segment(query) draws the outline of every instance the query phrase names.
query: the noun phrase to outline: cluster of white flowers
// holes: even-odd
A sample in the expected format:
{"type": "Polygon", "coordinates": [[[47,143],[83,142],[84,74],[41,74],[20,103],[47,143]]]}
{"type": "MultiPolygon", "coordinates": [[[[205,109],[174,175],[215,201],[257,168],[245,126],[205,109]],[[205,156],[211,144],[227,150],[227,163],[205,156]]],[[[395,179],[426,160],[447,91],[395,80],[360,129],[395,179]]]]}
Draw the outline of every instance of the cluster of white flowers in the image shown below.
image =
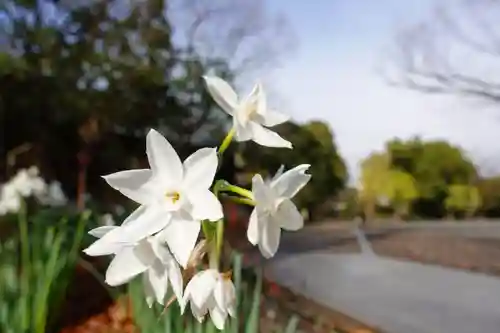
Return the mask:
{"type": "Polygon", "coordinates": [[[219,271],[220,240],[218,232],[207,236],[197,244],[202,225],[213,223],[223,227],[223,210],[218,196],[223,192],[231,192],[237,200],[254,206],[250,219],[247,235],[250,242],[258,246],[264,257],[269,258],[276,253],[279,245],[281,229],[298,230],[303,226],[303,218],[290,199],[308,182],[311,176],[305,173],[310,165],[300,165],[286,172],[281,169],[274,178],[266,181],[258,174],[253,177],[251,192],[220,179],[212,186],[221,156],[233,138],[240,142],[251,140],[263,146],[292,148],[292,144],[267,128],[285,122],[288,118],[267,108],[265,96],[261,85],[257,84],[247,98],[240,100],[230,85],[218,77],[205,77],[208,90],[221,108],[233,117],[233,127],[219,148],[201,148],[182,162],[170,143],[160,134],[152,128],[146,138],[146,151],[150,169],[140,169],[117,172],[103,177],[109,185],[140,205],[120,226],[100,226],[89,233],[99,239],[83,251],[90,256],[114,255],[106,273],[106,283],[112,286],[123,285],[142,273],[146,299],[150,307],[154,301],[164,305],[169,284],[184,314],[188,303],[194,316],[201,322],[208,312],[216,328],[222,329],[228,315],[234,317],[236,292],[231,279],[231,272],[219,271]],[[190,276],[185,272],[192,267],[193,254],[198,251],[202,244],[212,248],[210,264],[190,276]]]}
{"type": "Polygon", "coordinates": [[[66,205],[67,200],[59,182],[55,181],[48,184],[40,177],[38,168],[33,166],[28,169],[20,169],[14,177],[1,186],[0,195],[0,216],[9,213],[14,213],[18,212],[21,206],[23,198],[34,197],[43,205],[54,206],[66,205]]]}

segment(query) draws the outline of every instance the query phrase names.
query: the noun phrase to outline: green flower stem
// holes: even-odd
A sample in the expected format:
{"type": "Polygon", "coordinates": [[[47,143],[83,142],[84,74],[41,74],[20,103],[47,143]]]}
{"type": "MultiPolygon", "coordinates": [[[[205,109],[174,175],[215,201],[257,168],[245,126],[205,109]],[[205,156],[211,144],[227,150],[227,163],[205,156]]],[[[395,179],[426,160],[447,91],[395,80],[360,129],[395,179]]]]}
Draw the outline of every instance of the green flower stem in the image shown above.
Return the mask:
{"type": "Polygon", "coordinates": [[[21,322],[23,331],[27,331],[29,327],[30,315],[29,313],[30,305],[29,299],[30,295],[30,276],[31,272],[30,251],[30,247],[28,235],[28,231],[27,210],[25,202],[21,200],[21,204],[18,216],[19,229],[21,246],[21,289],[22,305],[21,322]]]}
{"type": "MultiPolygon", "coordinates": [[[[221,259],[221,254],[223,249],[224,237],[224,218],[216,222],[204,221],[202,223],[202,228],[206,239],[210,242],[211,248],[209,256],[209,263],[211,268],[219,269],[221,259]],[[212,227],[212,223],[216,223],[215,228],[212,227]]],[[[212,189],[215,196],[219,197],[220,192],[231,192],[239,195],[242,197],[225,196],[236,202],[253,206],[254,206],[253,195],[251,191],[242,188],[231,184],[224,180],[217,180],[212,189]]],[[[228,146],[223,144],[227,141],[226,139],[234,135],[230,132],[221,146],[221,152],[228,146]]]]}
{"type": "Polygon", "coordinates": [[[216,250],[215,242],[211,242],[210,245],[211,251],[210,249],[209,256],[209,267],[213,269],[217,269],[218,271],[219,264],[217,255],[216,250]]]}
{"type": "Polygon", "coordinates": [[[221,256],[223,244],[224,236],[224,220],[222,219],[217,222],[216,234],[215,243],[215,259],[214,259],[217,264],[217,267],[219,267],[221,263],[221,256]]]}
{"type": "Polygon", "coordinates": [[[221,156],[229,146],[234,136],[235,132],[235,127],[231,128],[231,129],[223,140],[217,152],[219,156],[221,156]]]}
{"type": "Polygon", "coordinates": [[[239,187],[240,186],[230,185],[228,184],[225,189],[225,191],[230,192],[232,192],[240,195],[253,201],[253,193],[250,191],[246,189],[239,187]]]}
{"type": "Polygon", "coordinates": [[[249,199],[253,201],[253,196],[252,192],[248,190],[235,185],[231,185],[231,184],[224,180],[218,180],[215,184],[213,188],[213,191],[216,196],[218,196],[220,191],[221,192],[231,192],[239,195],[245,198],[249,199]]]}
{"type": "Polygon", "coordinates": [[[212,222],[207,220],[204,220],[201,222],[202,230],[206,240],[210,243],[213,240],[215,233],[213,225],[216,222],[212,222]]]}
{"type": "Polygon", "coordinates": [[[238,203],[251,206],[255,206],[255,202],[252,199],[239,197],[231,196],[227,195],[229,196],[224,196],[224,198],[226,198],[236,203],[238,203]]]}

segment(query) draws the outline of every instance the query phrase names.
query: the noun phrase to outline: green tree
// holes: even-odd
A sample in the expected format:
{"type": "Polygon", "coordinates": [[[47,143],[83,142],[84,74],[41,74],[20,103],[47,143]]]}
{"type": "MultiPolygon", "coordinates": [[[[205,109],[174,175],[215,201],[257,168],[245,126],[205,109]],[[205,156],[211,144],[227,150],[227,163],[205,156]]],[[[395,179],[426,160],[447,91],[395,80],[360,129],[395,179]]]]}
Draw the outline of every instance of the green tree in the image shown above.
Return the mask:
{"type": "Polygon", "coordinates": [[[359,197],[357,189],[352,187],[346,187],[338,193],[336,198],[337,206],[339,213],[339,217],[345,219],[352,219],[359,215],[361,208],[359,202],[359,197]]]}
{"type": "Polygon", "coordinates": [[[420,198],[415,203],[415,211],[421,215],[428,216],[443,216],[445,213],[444,200],[446,197],[449,185],[454,184],[467,184],[474,183],[477,177],[477,172],[475,166],[459,147],[454,146],[445,141],[429,141],[425,142],[417,137],[406,141],[395,139],[388,142],[386,146],[386,150],[391,160],[391,164],[392,168],[401,170],[410,174],[415,180],[420,198]]]}
{"type": "Polygon", "coordinates": [[[413,177],[409,173],[399,170],[389,170],[385,184],[383,184],[381,191],[391,204],[396,218],[399,219],[406,217],[411,213],[411,205],[414,200],[418,198],[418,192],[416,183],[413,177]]]}
{"type": "Polygon", "coordinates": [[[387,182],[390,169],[390,159],[388,155],[384,153],[373,153],[361,162],[361,170],[358,193],[359,195],[359,200],[363,207],[364,215],[366,219],[370,220],[374,218],[378,201],[384,196],[384,187],[387,182]]]}
{"type": "Polygon", "coordinates": [[[327,155],[331,154],[331,163],[333,167],[333,173],[342,179],[346,180],[348,176],[347,168],[342,158],[339,157],[338,150],[333,132],[330,126],[326,123],[318,120],[314,120],[304,124],[305,129],[309,130],[319,142],[323,148],[323,154],[327,155]]]}
{"type": "Polygon", "coordinates": [[[482,201],[481,213],[489,217],[500,217],[500,179],[499,175],[494,177],[484,178],[478,181],[477,185],[482,201]]]}
{"type": "Polygon", "coordinates": [[[449,186],[448,195],[445,201],[445,205],[449,214],[449,215],[453,215],[462,214],[468,217],[472,216],[478,209],[481,205],[481,197],[478,188],[473,186],[460,184],[454,184],[449,186]]]}
{"type": "Polygon", "coordinates": [[[69,195],[88,192],[100,197],[103,184],[97,176],[131,165],[139,166],[144,155],[143,138],[149,128],[154,127],[163,132],[174,145],[184,153],[194,144],[206,141],[210,133],[217,132],[221,137],[228,118],[215,105],[203,86],[202,75],[211,69],[227,78],[231,76],[227,65],[220,59],[204,59],[193,52],[184,54],[172,44],[170,23],[167,16],[166,2],[162,0],[131,2],[121,0],[93,2],[87,5],[69,8],[58,2],[51,4],[45,1],[25,0],[11,0],[6,7],[0,7],[0,14],[3,18],[0,39],[6,44],[0,65],[0,110],[5,128],[5,152],[30,143],[45,174],[60,179],[69,195]],[[48,15],[59,15],[65,19],[53,20],[48,15]]]}

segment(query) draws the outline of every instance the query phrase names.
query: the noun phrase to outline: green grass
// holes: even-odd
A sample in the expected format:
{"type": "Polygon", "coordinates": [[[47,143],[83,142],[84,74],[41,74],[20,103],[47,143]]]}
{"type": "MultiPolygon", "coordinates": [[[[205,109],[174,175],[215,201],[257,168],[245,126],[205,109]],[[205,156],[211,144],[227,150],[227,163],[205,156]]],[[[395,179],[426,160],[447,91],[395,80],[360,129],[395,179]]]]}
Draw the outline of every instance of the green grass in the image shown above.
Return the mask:
{"type": "MultiPolygon", "coordinates": [[[[85,233],[98,223],[95,219],[89,220],[90,213],[77,214],[66,209],[45,209],[29,214],[23,209],[16,220],[4,219],[0,223],[13,223],[10,234],[0,239],[0,333],[49,333],[58,320],[58,316],[83,247],[94,240],[85,233]]],[[[202,324],[198,323],[187,310],[182,317],[176,301],[163,313],[162,307],[149,308],[146,304],[141,282],[138,278],[127,286],[127,291],[132,303],[135,323],[143,333],[204,333],[219,332],[214,326],[208,316],[202,324]]],[[[241,255],[235,255],[233,259],[233,278],[237,293],[237,317],[229,319],[223,332],[240,333],[255,333],[259,331],[262,278],[261,273],[241,268],[241,255]]],[[[294,316],[280,332],[285,333],[297,332],[298,319],[294,316]]],[[[111,290],[115,296],[122,288],[116,288],[111,290]]],[[[92,272],[92,267],[86,268],[92,272]]]]}
{"type": "Polygon", "coordinates": [[[24,206],[18,217],[17,225],[12,229],[14,232],[0,241],[0,333],[44,333],[49,331],[48,327],[57,319],[57,314],[78,260],[85,228],[86,222],[89,217],[88,213],[77,216],[64,214],[62,218],[58,212],[47,210],[43,210],[32,216],[27,215],[24,206]]]}

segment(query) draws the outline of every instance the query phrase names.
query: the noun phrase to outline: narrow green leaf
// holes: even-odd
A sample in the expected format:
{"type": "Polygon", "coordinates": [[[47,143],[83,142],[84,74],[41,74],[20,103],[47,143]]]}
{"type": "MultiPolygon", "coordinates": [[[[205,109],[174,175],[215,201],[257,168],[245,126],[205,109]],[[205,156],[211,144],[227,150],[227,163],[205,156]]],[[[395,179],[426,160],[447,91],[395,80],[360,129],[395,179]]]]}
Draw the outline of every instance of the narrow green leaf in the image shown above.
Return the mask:
{"type": "Polygon", "coordinates": [[[289,321],[285,329],[284,333],[294,333],[297,331],[299,322],[300,320],[298,316],[293,316],[289,321]]]}

